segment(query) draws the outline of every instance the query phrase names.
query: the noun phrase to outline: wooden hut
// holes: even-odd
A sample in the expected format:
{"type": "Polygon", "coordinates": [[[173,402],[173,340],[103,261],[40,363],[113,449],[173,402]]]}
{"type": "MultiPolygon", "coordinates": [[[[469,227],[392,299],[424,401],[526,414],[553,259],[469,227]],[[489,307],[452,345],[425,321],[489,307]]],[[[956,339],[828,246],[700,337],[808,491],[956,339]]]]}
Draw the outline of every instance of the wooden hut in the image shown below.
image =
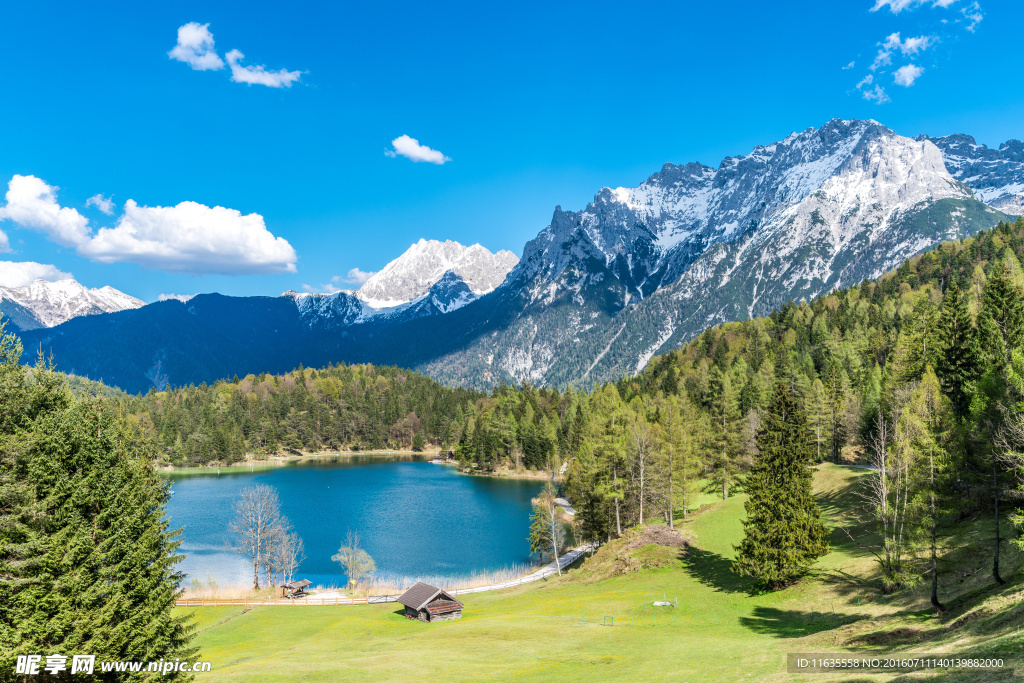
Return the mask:
{"type": "Polygon", "coordinates": [[[422,582],[418,582],[399,597],[397,601],[405,606],[405,614],[408,618],[428,622],[434,622],[461,618],[464,605],[443,590],[422,582]]]}
{"type": "Polygon", "coordinates": [[[282,584],[279,588],[281,598],[282,597],[300,597],[305,594],[305,589],[313,583],[307,579],[298,581],[282,584]]]}

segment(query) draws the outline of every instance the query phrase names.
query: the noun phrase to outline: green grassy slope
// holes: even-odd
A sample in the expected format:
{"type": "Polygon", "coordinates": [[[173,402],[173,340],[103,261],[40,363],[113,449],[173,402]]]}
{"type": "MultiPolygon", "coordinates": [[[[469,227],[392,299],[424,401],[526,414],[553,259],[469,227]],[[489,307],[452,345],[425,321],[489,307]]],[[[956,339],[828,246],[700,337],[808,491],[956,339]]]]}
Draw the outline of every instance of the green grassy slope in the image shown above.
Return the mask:
{"type": "MultiPolygon", "coordinates": [[[[692,547],[685,549],[656,545],[626,546],[635,535],[610,543],[565,576],[507,591],[466,596],[463,620],[428,625],[404,619],[393,604],[349,607],[196,608],[202,657],[213,662],[213,673],[203,675],[203,681],[287,680],[334,681],[428,680],[693,681],[792,680],[784,670],[787,652],[967,652],[1020,651],[1024,642],[1018,632],[1023,623],[1021,571],[1013,572],[1014,582],[1000,591],[992,591],[984,570],[959,578],[985,559],[978,552],[947,562],[943,581],[951,611],[941,619],[931,617],[924,588],[891,597],[884,606],[872,576],[872,557],[837,529],[833,534],[834,551],[817,563],[813,576],[781,592],[752,596],[748,582],[729,571],[733,545],[741,539],[744,496],[712,504],[679,525],[692,547]],[[623,574],[615,569],[628,554],[640,568],[623,574]],[[652,601],[679,601],[676,609],[653,608],[652,601]]],[[[816,468],[815,487],[830,525],[847,526],[858,543],[869,544],[872,540],[849,514],[857,480],[865,471],[825,464],[816,468]]],[[[1010,680],[1010,671],[1003,675],[986,674],[977,680],[1010,680]]],[[[851,680],[849,676],[814,675],[814,680],[851,680]]],[[[1011,553],[1006,565],[1016,569],[1021,558],[1011,553]]],[[[871,675],[868,680],[891,680],[887,676],[871,675]]],[[[963,533],[983,533],[972,526],[963,533]]]]}

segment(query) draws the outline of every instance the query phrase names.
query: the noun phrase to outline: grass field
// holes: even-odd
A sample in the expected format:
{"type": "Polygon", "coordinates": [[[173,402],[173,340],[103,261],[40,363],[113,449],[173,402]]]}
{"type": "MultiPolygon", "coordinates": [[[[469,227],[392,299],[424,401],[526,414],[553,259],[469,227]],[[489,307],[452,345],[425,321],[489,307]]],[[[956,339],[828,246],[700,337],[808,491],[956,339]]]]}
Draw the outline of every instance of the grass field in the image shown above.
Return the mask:
{"type": "MultiPolygon", "coordinates": [[[[692,544],[689,549],[647,544],[627,549],[631,536],[607,545],[565,576],[506,591],[465,596],[465,616],[460,620],[429,625],[405,619],[394,604],[347,607],[202,608],[194,610],[203,658],[213,662],[213,673],[200,676],[203,681],[268,681],[294,679],[315,681],[448,680],[667,681],[896,680],[884,675],[786,674],[786,653],[945,653],[982,655],[1020,652],[1024,647],[1020,558],[1010,550],[1005,563],[1009,584],[996,592],[985,570],[987,557],[975,549],[947,560],[942,584],[950,612],[937,619],[930,612],[924,587],[892,596],[882,605],[871,556],[838,531],[833,534],[834,551],[819,561],[812,576],[785,590],[765,595],[751,594],[749,583],[731,572],[732,545],[740,541],[743,496],[711,504],[679,526],[692,544]],[[675,608],[654,608],[652,601],[678,601],[675,608]]],[[[871,540],[850,516],[852,488],[864,471],[824,464],[815,471],[816,492],[831,526],[847,526],[862,545],[871,540]]],[[[1010,667],[1001,673],[960,673],[948,680],[1014,680],[1010,667]]],[[[912,674],[897,680],[927,680],[937,674],[912,674]]],[[[971,526],[963,534],[984,534],[983,527],[971,526]]]]}

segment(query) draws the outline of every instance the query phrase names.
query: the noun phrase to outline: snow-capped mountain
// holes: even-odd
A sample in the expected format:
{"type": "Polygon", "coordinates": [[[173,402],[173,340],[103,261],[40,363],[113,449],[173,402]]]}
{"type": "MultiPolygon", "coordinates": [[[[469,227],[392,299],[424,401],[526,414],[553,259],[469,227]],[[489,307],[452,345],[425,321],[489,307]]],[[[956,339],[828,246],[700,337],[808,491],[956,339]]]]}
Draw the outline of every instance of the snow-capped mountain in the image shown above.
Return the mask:
{"type": "Polygon", "coordinates": [[[503,282],[506,276],[519,261],[511,251],[503,250],[493,253],[478,244],[466,247],[450,239],[444,242],[420,239],[405,252],[367,280],[354,295],[374,308],[392,307],[411,302],[423,296],[449,271],[460,278],[475,295],[487,294],[503,282]]]}
{"type": "Polygon", "coordinates": [[[1012,141],[990,151],[965,137],[905,138],[876,122],[834,120],[712,166],[668,164],[634,188],[604,188],[580,211],[555,210],[549,225],[525,246],[521,262],[507,251],[492,255],[481,247],[421,240],[355,292],[257,297],[198,296],[187,303],[161,302],[117,316],[82,318],[24,335],[26,345],[52,348],[61,366],[136,391],[167,383],[178,384],[341,361],[400,365],[420,370],[450,384],[486,388],[503,381],[584,386],[640,371],[653,356],[677,347],[714,324],[764,315],[790,300],[808,299],[880,274],[941,241],[968,235],[1008,218],[997,206],[1017,214],[1021,195],[1020,144],[1012,141]]]}
{"type": "Polygon", "coordinates": [[[569,212],[556,208],[551,224],[525,247],[522,261],[493,294],[462,312],[467,316],[488,300],[500,301],[486,317],[504,321],[488,327],[463,351],[426,364],[427,372],[442,373],[461,366],[463,382],[478,378],[560,384],[607,379],[638,372],[652,356],[678,346],[712,324],[764,314],[789,299],[809,298],[880,274],[928,246],[993,225],[1005,215],[979,202],[970,186],[953,178],[939,148],[929,140],[903,137],[874,121],[832,121],[822,127],[792,134],[780,142],[757,147],[747,156],[727,158],[715,169],[698,164],[667,165],[636,188],[603,188],[583,211],[569,212]]]}
{"type": "Polygon", "coordinates": [[[89,289],[72,279],[53,281],[38,279],[22,287],[0,287],[0,310],[22,330],[56,326],[74,317],[134,309],[144,306],[145,302],[108,286],[89,289]]]}
{"type": "Polygon", "coordinates": [[[1024,141],[1010,140],[1001,144],[998,149],[991,149],[984,145],[978,145],[972,136],[960,134],[942,137],[928,138],[920,135],[917,140],[928,139],[942,151],[946,167],[955,178],[973,189],[977,198],[989,205],[1010,214],[1024,214],[1024,141]]]}
{"type": "Polygon", "coordinates": [[[373,319],[376,324],[401,322],[428,315],[449,313],[490,292],[502,282],[519,260],[511,251],[503,250],[493,253],[478,244],[467,247],[450,240],[444,242],[421,239],[371,277],[357,290],[345,290],[331,294],[288,291],[281,294],[295,302],[304,323],[311,329],[335,329],[368,322],[373,319]]]}

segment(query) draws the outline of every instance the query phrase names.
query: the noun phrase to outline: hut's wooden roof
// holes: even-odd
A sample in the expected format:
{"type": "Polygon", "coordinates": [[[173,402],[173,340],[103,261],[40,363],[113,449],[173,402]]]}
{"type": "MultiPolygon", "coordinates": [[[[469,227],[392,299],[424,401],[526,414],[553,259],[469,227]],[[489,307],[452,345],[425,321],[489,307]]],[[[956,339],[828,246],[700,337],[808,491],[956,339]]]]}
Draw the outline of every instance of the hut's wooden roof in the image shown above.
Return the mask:
{"type": "Polygon", "coordinates": [[[295,590],[299,590],[304,589],[312,584],[312,582],[308,580],[301,580],[299,581],[283,584],[283,587],[295,590]]]}
{"type": "MultiPolygon", "coordinates": [[[[418,611],[422,609],[432,601],[440,597],[444,601],[458,606],[457,609],[462,609],[462,604],[451,596],[441,589],[422,582],[418,582],[398,598],[398,602],[410,608],[418,611]]],[[[451,611],[449,608],[444,611],[451,611]]]]}

